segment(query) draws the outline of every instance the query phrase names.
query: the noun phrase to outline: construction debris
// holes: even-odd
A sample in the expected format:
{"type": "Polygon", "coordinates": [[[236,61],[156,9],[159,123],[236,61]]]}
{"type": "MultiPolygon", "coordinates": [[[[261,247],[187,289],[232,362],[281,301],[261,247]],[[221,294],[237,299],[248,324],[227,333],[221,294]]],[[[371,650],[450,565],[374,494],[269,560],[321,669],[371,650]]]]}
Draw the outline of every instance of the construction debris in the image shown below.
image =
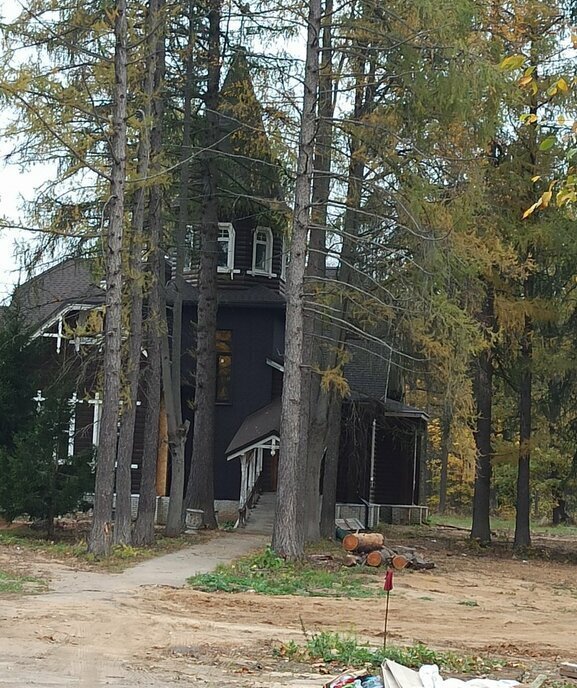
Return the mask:
{"type": "Polygon", "coordinates": [[[563,676],[570,678],[577,679],[577,663],[574,663],[567,662],[560,665],[559,669],[559,673],[563,676]]]}
{"type": "MultiPolygon", "coordinates": [[[[367,674],[366,670],[358,671],[351,670],[341,674],[325,684],[324,688],[512,688],[519,685],[518,681],[510,680],[495,680],[483,678],[475,678],[468,681],[452,678],[443,679],[440,675],[437,665],[422,665],[418,671],[409,668],[391,660],[385,660],[381,667],[382,676],[367,674]]],[[[532,685],[528,688],[537,688],[532,685]]]]}
{"type": "Polygon", "coordinates": [[[437,665],[422,665],[418,671],[409,668],[390,660],[386,660],[382,665],[383,684],[385,688],[512,688],[519,685],[519,681],[502,679],[498,680],[483,678],[476,678],[466,681],[454,678],[442,679],[437,665]]]}

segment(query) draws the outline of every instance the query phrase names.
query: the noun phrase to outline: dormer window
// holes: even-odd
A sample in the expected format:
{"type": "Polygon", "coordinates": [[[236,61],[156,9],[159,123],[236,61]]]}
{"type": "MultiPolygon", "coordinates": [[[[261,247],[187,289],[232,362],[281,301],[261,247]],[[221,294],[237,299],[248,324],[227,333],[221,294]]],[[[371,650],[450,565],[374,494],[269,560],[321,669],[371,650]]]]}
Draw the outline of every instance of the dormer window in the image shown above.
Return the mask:
{"type": "Polygon", "coordinates": [[[234,269],[235,230],[231,223],[219,223],[218,244],[218,272],[232,273],[234,269]]]}
{"type": "Polygon", "coordinates": [[[273,276],[272,267],[273,239],[272,229],[258,226],[254,232],[253,241],[253,250],[252,273],[270,276],[273,276]]]}

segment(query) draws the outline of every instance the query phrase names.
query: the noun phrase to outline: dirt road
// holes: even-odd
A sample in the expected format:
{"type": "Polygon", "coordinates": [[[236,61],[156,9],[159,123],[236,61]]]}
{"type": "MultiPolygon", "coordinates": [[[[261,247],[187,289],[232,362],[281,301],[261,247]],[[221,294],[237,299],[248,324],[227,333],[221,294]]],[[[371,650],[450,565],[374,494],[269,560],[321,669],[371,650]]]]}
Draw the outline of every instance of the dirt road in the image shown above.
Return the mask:
{"type": "MultiPolygon", "coordinates": [[[[49,570],[53,577],[49,594],[0,599],[0,686],[82,686],[86,688],[105,686],[164,686],[251,687],[320,686],[326,679],[274,657],[273,646],[282,640],[302,640],[302,624],[309,632],[320,630],[353,631],[366,640],[379,642],[383,614],[376,601],[294,597],[268,598],[251,594],[232,595],[200,593],[177,587],[193,572],[209,570],[220,560],[251,549],[263,543],[263,537],[232,533],[189,550],[150,561],[121,574],[76,572],[61,565],[25,562],[28,571],[34,564],[36,573],[49,570]]],[[[574,565],[482,558],[437,547],[434,555],[439,567],[431,572],[398,574],[391,602],[390,625],[395,643],[422,641],[434,647],[516,658],[520,675],[525,667],[534,673],[545,669],[553,672],[559,661],[575,659],[575,620],[577,613],[577,579],[574,565]]]]}

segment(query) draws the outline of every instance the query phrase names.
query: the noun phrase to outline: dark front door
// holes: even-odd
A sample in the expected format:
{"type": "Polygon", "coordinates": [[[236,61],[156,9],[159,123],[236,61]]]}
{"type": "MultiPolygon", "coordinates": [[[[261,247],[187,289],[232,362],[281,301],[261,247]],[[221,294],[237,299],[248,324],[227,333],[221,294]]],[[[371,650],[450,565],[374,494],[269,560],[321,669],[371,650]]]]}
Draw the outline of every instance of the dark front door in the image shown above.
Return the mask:
{"type": "Polygon", "coordinates": [[[278,470],[278,452],[272,457],[269,452],[266,452],[263,458],[263,465],[262,480],[263,492],[277,492],[278,470]]]}

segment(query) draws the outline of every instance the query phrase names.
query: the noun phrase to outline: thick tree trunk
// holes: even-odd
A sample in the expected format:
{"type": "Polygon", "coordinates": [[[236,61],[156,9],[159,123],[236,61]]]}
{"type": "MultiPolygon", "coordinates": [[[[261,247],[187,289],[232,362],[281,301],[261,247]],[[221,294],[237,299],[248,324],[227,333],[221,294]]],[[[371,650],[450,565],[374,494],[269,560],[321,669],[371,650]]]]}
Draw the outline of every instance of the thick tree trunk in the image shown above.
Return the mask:
{"type": "Polygon", "coordinates": [[[492,286],[487,285],[485,298],[479,317],[481,325],[485,328],[487,341],[487,348],[479,354],[474,369],[473,392],[475,400],[477,417],[474,435],[477,456],[475,476],[471,538],[476,540],[485,545],[491,543],[490,512],[490,499],[492,468],[492,413],[493,391],[493,366],[491,358],[491,350],[489,342],[489,333],[495,329],[494,304],[494,291],[492,286]]]}
{"type": "MultiPolygon", "coordinates": [[[[146,189],[145,181],[141,181],[134,192],[129,263],[130,267],[130,311],[127,359],[125,367],[128,386],[128,401],[123,410],[120,427],[116,477],[116,507],[114,533],[114,543],[119,544],[130,544],[132,523],[131,510],[131,470],[140,375],[140,366],[142,346],[143,301],[142,275],[143,271],[142,256],[145,243],[143,235],[144,225],[146,189]]],[[[147,52],[143,91],[144,98],[143,109],[144,114],[137,155],[137,176],[139,180],[146,180],[149,172],[151,149],[150,123],[152,115],[152,103],[155,80],[157,45],[158,9],[157,0],[150,0],[145,28],[147,37],[147,52]]]]}
{"type": "MultiPolygon", "coordinates": [[[[151,278],[148,302],[147,337],[148,364],[146,378],[147,403],[145,421],[145,431],[141,475],[139,506],[133,536],[134,543],[140,546],[153,545],[155,537],[156,484],[161,388],[161,325],[165,318],[161,316],[161,293],[164,277],[164,261],[160,246],[162,238],[162,187],[155,183],[150,190],[148,214],[149,228],[148,244],[149,254],[148,270],[151,278]]],[[[164,103],[163,87],[165,68],[165,47],[164,0],[158,0],[157,11],[156,55],[152,109],[153,125],[150,143],[151,147],[150,156],[152,173],[160,173],[161,167],[164,103]]]]}
{"type": "MultiPolygon", "coordinates": [[[[156,504],[156,466],[158,451],[159,419],[161,378],[160,369],[160,341],[157,333],[153,333],[148,340],[147,350],[150,360],[146,373],[146,399],[147,403],[145,419],[145,431],[140,483],[138,511],[133,534],[133,543],[137,546],[151,546],[155,540],[155,533],[154,529],[156,504]]],[[[157,298],[149,298],[149,306],[154,317],[157,313],[155,303],[157,298]]],[[[155,328],[159,325],[155,316],[155,328]]]]}
{"type": "MultiPolygon", "coordinates": [[[[327,248],[327,211],[330,192],[334,104],[333,92],[332,47],[332,22],[333,0],[326,0],[323,14],[322,49],[319,70],[319,98],[318,113],[319,117],[315,149],[314,172],[312,189],[311,229],[309,235],[308,258],[306,271],[307,283],[307,299],[315,299],[314,280],[319,277],[324,279],[326,272],[327,248]]],[[[323,389],[319,375],[312,372],[313,366],[322,369],[327,360],[320,345],[323,323],[319,317],[309,313],[305,320],[306,354],[309,367],[306,372],[306,384],[308,388],[309,420],[307,452],[307,469],[305,502],[306,516],[305,541],[312,542],[320,539],[320,477],[323,455],[325,451],[329,406],[329,392],[323,389]]],[[[319,290],[324,285],[320,281],[319,290]]]]}
{"type": "Polygon", "coordinates": [[[532,343],[533,327],[531,317],[526,315],[523,337],[521,343],[520,363],[522,368],[519,390],[519,451],[516,504],[516,518],[514,542],[514,546],[518,548],[531,546],[530,523],[530,471],[532,404],[532,343]]]}
{"type": "MultiPolygon", "coordinates": [[[[181,159],[179,193],[179,215],[175,241],[176,247],[175,284],[176,290],[173,307],[172,336],[172,360],[168,370],[164,365],[163,371],[168,431],[168,439],[171,450],[171,478],[169,510],[166,529],[167,534],[174,536],[182,531],[184,522],[185,443],[189,425],[183,423],[181,392],[182,329],[183,301],[180,284],[183,275],[186,250],[186,232],[189,221],[191,145],[191,126],[192,98],[195,76],[193,50],[197,38],[194,27],[194,8],[190,2],[185,88],[184,92],[183,135],[181,159]]],[[[162,347],[166,352],[165,362],[168,356],[168,342],[164,342],[162,347]]]]}
{"type": "Polygon", "coordinates": [[[334,539],[335,535],[335,512],[337,492],[338,464],[340,445],[340,440],[342,405],[342,399],[337,393],[332,393],[329,403],[328,419],[326,437],[326,447],[323,478],[323,491],[321,511],[320,532],[321,537],[325,538],[334,539]]]}
{"type": "Polygon", "coordinates": [[[316,109],[319,75],[319,44],[321,9],[319,0],[309,0],[307,43],[305,67],[303,108],[301,121],[291,248],[291,259],[288,265],[286,287],[287,304],[285,334],[285,368],[282,400],[280,453],[277,504],[272,543],[273,549],[278,553],[291,559],[300,558],[304,553],[303,493],[302,486],[305,478],[307,459],[301,452],[301,436],[308,431],[308,410],[303,403],[304,314],[303,298],[307,243],[310,213],[313,152],[316,130],[316,109]]]}
{"type": "Polygon", "coordinates": [[[127,31],[126,0],[117,0],[114,19],[115,47],[114,68],[115,80],[113,114],[111,188],[108,206],[109,214],[108,230],[103,240],[106,281],[106,302],[103,403],[97,459],[93,520],[88,543],[88,551],[98,556],[109,555],[111,539],[112,499],[114,483],[114,465],[116,456],[120,393],[121,347],[122,268],[121,253],[122,248],[126,167],[127,67],[127,31]]]}
{"type": "Polygon", "coordinates": [[[186,506],[204,511],[204,525],[210,528],[217,528],[214,507],[214,453],[216,386],[216,331],[218,300],[217,290],[218,240],[217,160],[216,153],[219,136],[218,104],[220,73],[220,18],[221,0],[209,0],[209,20],[208,81],[205,99],[207,127],[207,137],[202,163],[204,187],[201,221],[202,228],[200,266],[198,286],[199,295],[197,313],[194,428],[191,468],[187,489],[186,506]]]}

